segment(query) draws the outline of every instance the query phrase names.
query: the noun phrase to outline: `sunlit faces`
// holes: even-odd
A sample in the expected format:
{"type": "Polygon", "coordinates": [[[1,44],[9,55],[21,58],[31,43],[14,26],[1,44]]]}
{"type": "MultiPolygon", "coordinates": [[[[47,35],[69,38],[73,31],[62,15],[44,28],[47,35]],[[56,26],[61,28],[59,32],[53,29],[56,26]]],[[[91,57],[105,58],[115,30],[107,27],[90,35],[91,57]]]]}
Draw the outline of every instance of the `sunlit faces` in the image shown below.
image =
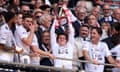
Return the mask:
{"type": "Polygon", "coordinates": [[[88,37],[89,33],[89,28],[84,26],[85,27],[81,27],[80,30],[80,36],[84,38],[88,37]]]}
{"type": "Polygon", "coordinates": [[[97,20],[95,16],[93,15],[89,15],[88,18],[88,24],[91,26],[96,27],[97,25],[97,20]]]}
{"type": "Polygon", "coordinates": [[[60,34],[62,35],[58,35],[58,37],[57,41],[60,46],[65,46],[67,42],[67,37],[68,36],[64,35],[60,34]]]}
{"type": "Polygon", "coordinates": [[[105,30],[106,33],[109,34],[111,29],[111,27],[109,23],[108,22],[104,22],[101,24],[101,28],[104,30],[105,30]]]}
{"type": "Polygon", "coordinates": [[[84,20],[86,16],[87,12],[86,14],[86,9],[84,8],[79,8],[78,12],[77,10],[76,13],[76,14],[79,20],[84,20]]]}
{"type": "Polygon", "coordinates": [[[22,5],[21,7],[21,11],[23,14],[27,14],[30,13],[30,7],[27,5],[22,5]]]}
{"type": "Polygon", "coordinates": [[[92,43],[95,43],[96,44],[99,40],[102,34],[102,32],[101,28],[95,27],[91,29],[90,35],[92,43]]]}
{"type": "Polygon", "coordinates": [[[50,8],[45,8],[47,9],[43,10],[43,13],[46,14],[50,14],[50,8]]]}
{"type": "Polygon", "coordinates": [[[20,2],[20,0],[13,0],[13,4],[17,6],[19,6],[20,2]]]}
{"type": "Polygon", "coordinates": [[[119,8],[115,8],[113,12],[113,17],[117,20],[119,21],[120,19],[120,9],[119,8]]]}
{"type": "Polygon", "coordinates": [[[33,14],[34,18],[34,19],[39,20],[39,19],[42,15],[42,11],[38,10],[38,12],[36,8],[36,12],[35,10],[33,14]]]}
{"type": "Polygon", "coordinates": [[[45,44],[50,44],[50,33],[47,31],[46,31],[42,33],[42,42],[45,44]]]}
{"type": "Polygon", "coordinates": [[[76,9],[77,7],[79,11],[79,8],[86,8],[87,9],[86,1],[82,0],[79,0],[76,5],[76,9]]]}
{"type": "Polygon", "coordinates": [[[41,0],[35,0],[35,4],[34,4],[36,9],[37,7],[39,10],[39,7],[43,5],[43,1],[41,0]]]}
{"type": "Polygon", "coordinates": [[[46,15],[45,19],[43,19],[42,24],[44,27],[49,28],[50,28],[50,26],[52,22],[52,17],[50,15],[46,15]]]}
{"type": "Polygon", "coordinates": [[[104,17],[105,15],[106,17],[111,15],[111,10],[110,6],[106,4],[106,5],[103,6],[104,17]]]}
{"type": "Polygon", "coordinates": [[[90,15],[91,14],[93,15],[97,18],[99,18],[100,14],[100,8],[98,7],[94,7],[91,11],[90,15]]]}
{"type": "Polygon", "coordinates": [[[17,17],[17,24],[21,25],[22,23],[22,19],[23,15],[22,14],[18,14],[17,17]]]}
{"type": "Polygon", "coordinates": [[[2,7],[6,2],[6,0],[0,0],[0,6],[2,7]]]}
{"type": "Polygon", "coordinates": [[[33,19],[31,18],[25,18],[23,21],[24,28],[25,26],[28,30],[29,28],[29,26],[32,25],[33,19]]]}

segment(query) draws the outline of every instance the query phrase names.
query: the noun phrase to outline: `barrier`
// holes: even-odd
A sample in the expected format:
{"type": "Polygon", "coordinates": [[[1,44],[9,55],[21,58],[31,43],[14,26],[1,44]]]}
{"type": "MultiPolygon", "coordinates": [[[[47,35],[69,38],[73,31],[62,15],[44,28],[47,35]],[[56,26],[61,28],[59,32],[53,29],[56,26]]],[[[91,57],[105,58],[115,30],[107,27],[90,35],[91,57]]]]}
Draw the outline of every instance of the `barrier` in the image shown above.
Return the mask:
{"type": "Polygon", "coordinates": [[[17,70],[18,69],[22,71],[32,72],[35,71],[33,72],[40,71],[42,70],[43,71],[55,72],[53,71],[58,72],[76,72],[76,70],[71,69],[73,70],[70,69],[66,69],[54,67],[48,66],[40,66],[28,64],[15,63],[11,62],[0,61],[0,67],[3,68],[7,69],[5,68],[10,69],[17,70]]]}
{"type": "MultiPolygon", "coordinates": [[[[0,61],[0,68],[4,68],[16,70],[18,69],[22,71],[26,71],[29,72],[27,71],[31,72],[35,72],[43,70],[42,71],[56,72],[75,72],[78,70],[72,69],[73,70],[69,69],[60,68],[49,66],[40,66],[42,65],[39,66],[37,65],[25,64],[13,62],[10,62],[0,61]]],[[[79,60],[69,59],[56,57],[56,59],[58,59],[72,61],[83,63],[92,63],[92,62],[84,60],[79,60]]],[[[111,64],[99,63],[99,65],[112,66],[116,66],[113,64],[111,64]]],[[[79,72],[85,72],[84,70],[80,70],[79,72]]],[[[40,56],[43,57],[47,57],[45,56],[40,56]]],[[[89,72],[89,71],[85,71],[87,72],[89,72]]]]}

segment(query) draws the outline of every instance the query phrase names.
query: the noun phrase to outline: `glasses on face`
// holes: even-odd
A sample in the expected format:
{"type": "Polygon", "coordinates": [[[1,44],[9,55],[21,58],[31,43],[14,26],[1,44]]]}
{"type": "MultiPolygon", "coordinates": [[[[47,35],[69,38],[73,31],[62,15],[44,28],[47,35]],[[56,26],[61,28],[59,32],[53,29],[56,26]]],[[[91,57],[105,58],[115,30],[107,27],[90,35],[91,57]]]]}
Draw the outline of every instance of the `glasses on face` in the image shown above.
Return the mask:
{"type": "Polygon", "coordinates": [[[78,12],[78,14],[85,14],[85,12],[78,12]]]}
{"type": "Polygon", "coordinates": [[[28,22],[32,23],[32,21],[30,20],[26,20],[26,22],[28,22]]]}
{"type": "Polygon", "coordinates": [[[96,20],[96,18],[88,18],[88,20],[96,20]]]}
{"type": "Polygon", "coordinates": [[[37,19],[41,17],[42,16],[35,16],[36,19],[37,17],[37,19]]]}
{"type": "Polygon", "coordinates": [[[112,10],[110,9],[102,9],[105,10],[112,10]]]}
{"type": "Polygon", "coordinates": [[[30,13],[30,11],[28,10],[23,10],[23,13],[30,13]]]}
{"type": "Polygon", "coordinates": [[[22,19],[22,17],[18,17],[18,19],[22,19]]]}

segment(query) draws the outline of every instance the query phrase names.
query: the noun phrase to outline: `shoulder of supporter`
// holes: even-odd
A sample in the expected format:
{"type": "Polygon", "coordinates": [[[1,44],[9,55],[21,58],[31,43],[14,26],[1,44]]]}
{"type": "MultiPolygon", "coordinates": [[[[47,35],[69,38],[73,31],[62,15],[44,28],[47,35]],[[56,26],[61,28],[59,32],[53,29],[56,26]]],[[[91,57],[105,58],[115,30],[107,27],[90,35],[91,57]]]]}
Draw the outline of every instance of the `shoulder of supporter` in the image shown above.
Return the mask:
{"type": "Polygon", "coordinates": [[[7,23],[4,24],[0,26],[0,31],[9,30],[10,30],[7,23]]]}
{"type": "Polygon", "coordinates": [[[102,47],[103,45],[105,49],[106,47],[109,51],[108,45],[104,42],[100,42],[102,47]]]}
{"type": "Polygon", "coordinates": [[[82,50],[87,50],[88,51],[89,46],[90,42],[86,41],[81,44],[83,44],[82,48],[84,49],[82,50]]]}
{"type": "Polygon", "coordinates": [[[82,41],[80,37],[76,37],[74,43],[75,41],[75,45],[80,46],[82,46],[82,41]]]}
{"type": "Polygon", "coordinates": [[[22,38],[27,37],[28,33],[24,27],[23,26],[19,26],[16,30],[15,33],[15,35],[18,35],[22,38]]]}
{"type": "Polygon", "coordinates": [[[99,46],[102,46],[104,50],[106,58],[107,57],[111,55],[111,53],[106,43],[105,42],[101,42],[101,45],[99,46]]]}

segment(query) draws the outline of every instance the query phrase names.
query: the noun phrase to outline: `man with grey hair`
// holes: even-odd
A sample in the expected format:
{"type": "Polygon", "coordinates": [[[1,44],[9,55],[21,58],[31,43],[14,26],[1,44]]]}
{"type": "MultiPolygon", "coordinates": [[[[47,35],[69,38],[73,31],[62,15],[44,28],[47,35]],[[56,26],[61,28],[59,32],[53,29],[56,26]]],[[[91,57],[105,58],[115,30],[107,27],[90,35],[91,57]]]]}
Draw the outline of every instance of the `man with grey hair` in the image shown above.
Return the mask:
{"type": "Polygon", "coordinates": [[[76,15],[77,19],[73,24],[74,29],[75,27],[75,33],[76,31],[75,36],[75,37],[79,36],[79,32],[80,26],[86,23],[87,23],[86,20],[87,13],[86,8],[82,7],[81,7],[77,10],[76,11],[76,15]]]}
{"type": "Polygon", "coordinates": [[[51,15],[47,14],[43,14],[38,20],[38,22],[39,26],[37,31],[35,33],[38,39],[39,47],[41,46],[42,42],[42,32],[47,30],[51,30],[50,29],[52,23],[52,19],[51,15]]]}
{"type": "Polygon", "coordinates": [[[78,7],[81,8],[79,7],[87,8],[87,5],[85,0],[79,0],[76,5],[77,9],[78,7]]]}
{"type": "Polygon", "coordinates": [[[120,22],[120,9],[119,8],[115,8],[113,11],[112,17],[113,15],[114,22],[120,22]]]}
{"type": "Polygon", "coordinates": [[[40,29],[41,27],[42,31],[47,30],[49,30],[52,22],[52,16],[48,14],[43,14],[39,19],[38,23],[40,24],[40,29]]]}
{"type": "Polygon", "coordinates": [[[111,9],[109,4],[104,4],[103,7],[103,15],[105,16],[100,19],[100,23],[105,22],[109,22],[111,25],[113,22],[113,17],[111,15],[112,9],[111,9]]]}

